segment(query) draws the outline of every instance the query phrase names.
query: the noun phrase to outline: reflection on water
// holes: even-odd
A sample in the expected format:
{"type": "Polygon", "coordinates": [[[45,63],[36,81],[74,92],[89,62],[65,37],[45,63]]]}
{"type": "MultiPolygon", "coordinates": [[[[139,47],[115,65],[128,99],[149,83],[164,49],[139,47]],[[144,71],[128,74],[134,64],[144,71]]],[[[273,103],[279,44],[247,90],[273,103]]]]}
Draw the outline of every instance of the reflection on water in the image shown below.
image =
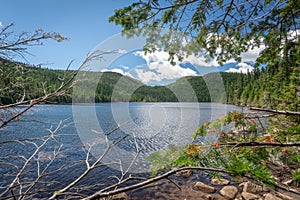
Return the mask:
{"type": "MultiPolygon", "coordinates": [[[[85,166],[84,161],[87,149],[91,146],[94,145],[91,149],[92,155],[89,159],[93,160],[106,151],[107,144],[111,144],[117,140],[123,138],[117,145],[113,147],[102,161],[105,163],[121,162],[124,170],[129,166],[137,151],[139,152],[139,157],[132,168],[131,173],[146,173],[149,164],[145,159],[149,154],[158,150],[166,149],[170,145],[183,145],[191,142],[191,135],[201,123],[211,120],[232,110],[240,109],[239,107],[223,104],[198,103],[104,103],[103,104],[89,105],[42,105],[36,106],[22,117],[21,121],[15,122],[0,130],[0,143],[9,140],[17,140],[29,138],[39,138],[49,135],[48,129],[54,130],[61,120],[63,124],[55,137],[55,139],[45,145],[30,164],[31,168],[35,169],[42,166],[38,166],[36,160],[40,160],[40,165],[45,165],[55,158],[55,159],[48,170],[53,172],[42,178],[46,181],[54,180],[64,185],[75,179],[84,169],[85,166]],[[119,127],[117,130],[107,136],[108,141],[105,134],[119,127]]],[[[19,143],[13,142],[0,145],[0,156],[2,163],[11,163],[20,167],[25,160],[15,155],[22,155],[27,158],[31,155],[35,148],[34,144],[30,142],[25,142],[19,143]]],[[[86,177],[82,184],[87,183],[100,183],[106,185],[111,183],[107,177],[114,175],[119,174],[120,166],[116,164],[112,164],[109,166],[99,168],[86,177]]],[[[4,164],[0,164],[0,173],[8,176],[0,176],[0,186],[4,186],[12,181],[17,170],[4,164]]],[[[58,187],[58,184],[49,184],[45,187],[52,189],[58,187]]],[[[33,179],[36,175],[30,169],[28,172],[33,179]]],[[[218,139],[213,137],[207,138],[208,142],[218,139]]],[[[41,144],[43,140],[34,140],[37,144],[41,144]]]]}

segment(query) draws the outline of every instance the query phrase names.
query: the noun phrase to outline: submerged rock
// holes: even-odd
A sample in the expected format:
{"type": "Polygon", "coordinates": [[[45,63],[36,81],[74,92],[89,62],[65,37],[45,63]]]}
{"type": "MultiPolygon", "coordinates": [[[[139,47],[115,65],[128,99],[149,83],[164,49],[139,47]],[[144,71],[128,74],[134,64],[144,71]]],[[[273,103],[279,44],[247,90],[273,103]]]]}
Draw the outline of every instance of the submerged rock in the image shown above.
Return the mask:
{"type": "Polygon", "coordinates": [[[216,191],[217,190],[213,187],[205,184],[201,182],[197,182],[195,183],[193,188],[196,190],[198,190],[204,192],[211,193],[216,191]]]}
{"type": "Polygon", "coordinates": [[[229,180],[221,178],[214,178],[211,180],[211,184],[222,185],[227,185],[231,182],[229,180]]]}

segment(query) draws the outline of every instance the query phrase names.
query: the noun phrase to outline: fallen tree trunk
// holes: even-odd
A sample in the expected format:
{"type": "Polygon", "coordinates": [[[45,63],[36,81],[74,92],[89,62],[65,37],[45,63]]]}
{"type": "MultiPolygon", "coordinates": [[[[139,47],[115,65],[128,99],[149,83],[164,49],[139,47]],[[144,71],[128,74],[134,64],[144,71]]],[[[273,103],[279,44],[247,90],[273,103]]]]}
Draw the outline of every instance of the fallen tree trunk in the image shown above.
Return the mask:
{"type": "Polygon", "coordinates": [[[278,114],[291,115],[300,116],[300,112],[290,111],[275,110],[262,108],[254,107],[250,107],[250,110],[262,111],[274,113],[278,114]]]}

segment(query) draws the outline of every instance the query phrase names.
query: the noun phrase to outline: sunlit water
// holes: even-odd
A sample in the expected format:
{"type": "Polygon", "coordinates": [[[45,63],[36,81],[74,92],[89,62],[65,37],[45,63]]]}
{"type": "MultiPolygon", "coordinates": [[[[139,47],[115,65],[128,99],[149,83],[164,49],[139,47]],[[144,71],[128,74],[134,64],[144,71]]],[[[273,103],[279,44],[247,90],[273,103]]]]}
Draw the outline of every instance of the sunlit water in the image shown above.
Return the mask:
{"type": "MultiPolygon", "coordinates": [[[[0,175],[0,186],[5,187],[13,180],[16,169],[8,163],[21,167],[24,160],[18,156],[22,155],[27,158],[33,153],[35,146],[29,142],[16,142],[2,143],[11,140],[20,140],[30,138],[40,138],[50,134],[49,129],[53,131],[61,123],[55,139],[47,143],[33,159],[26,171],[27,176],[33,179],[36,175],[38,159],[41,169],[47,165],[53,156],[60,148],[60,152],[47,171],[53,172],[42,178],[48,182],[47,188],[55,189],[64,185],[75,179],[85,168],[84,162],[77,162],[84,160],[89,147],[91,147],[91,162],[104,153],[107,145],[119,141],[102,160],[102,163],[112,163],[108,166],[100,167],[85,178],[82,184],[100,183],[106,185],[112,183],[107,177],[120,175],[120,170],[125,171],[138,151],[138,158],[131,167],[130,173],[141,173],[145,175],[149,167],[147,156],[156,151],[166,149],[169,145],[178,146],[190,143],[192,134],[201,123],[212,120],[233,110],[241,110],[236,106],[223,104],[207,103],[103,103],[94,105],[38,105],[24,115],[20,120],[12,123],[0,130],[0,175]],[[108,135],[106,141],[105,134],[117,129],[108,135]],[[53,179],[61,184],[52,184],[53,179]],[[120,169],[120,165],[115,163],[121,163],[122,169],[120,169]]],[[[217,139],[215,135],[204,139],[202,142],[212,142],[217,139]]],[[[38,144],[42,144],[41,140],[31,140],[38,144]]],[[[21,180],[26,180],[26,175],[21,180]]]]}

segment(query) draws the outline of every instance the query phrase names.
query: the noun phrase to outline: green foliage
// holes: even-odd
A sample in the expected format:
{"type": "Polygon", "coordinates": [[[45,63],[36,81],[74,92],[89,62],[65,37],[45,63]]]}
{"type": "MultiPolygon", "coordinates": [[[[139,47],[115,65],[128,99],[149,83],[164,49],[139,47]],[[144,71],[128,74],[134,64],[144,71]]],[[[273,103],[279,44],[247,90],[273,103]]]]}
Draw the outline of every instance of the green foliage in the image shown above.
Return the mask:
{"type": "Polygon", "coordinates": [[[181,156],[181,148],[177,148],[176,146],[170,145],[169,144],[169,148],[167,150],[161,151],[156,152],[152,154],[147,158],[152,164],[150,169],[148,170],[152,171],[152,175],[154,175],[159,171],[163,171],[163,170],[171,168],[173,166],[174,160],[181,156]]]}
{"type": "MultiPolygon", "coordinates": [[[[218,89],[208,90],[207,84],[214,88],[218,88],[215,79],[219,77],[218,73],[209,74],[203,77],[184,77],[169,85],[165,86],[149,86],[145,85],[139,81],[117,73],[109,72],[102,73],[92,72],[87,72],[86,77],[76,84],[82,90],[76,90],[73,94],[74,99],[78,102],[102,102],[121,101],[144,102],[208,102],[218,99],[210,96],[216,96],[220,93],[218,89]]],[[[39,97],[51,92],[58,88],[61,84],[60,80],[66,75],[70,75],[73,71],[53,70],[32,67],[19,63],[14,63],[7,60],[1,60],[0,66],[1,74],[0,87],[1,85],[0,96],[0,104],[6,104],[16,102],[21,99],[24,93],[24,88],[26,93],[25,100],[39,97]]],[[[70,94],[50,100],[56,103],[71,103],[72,100],[70,94]]],[[[236,79],[237,74],[220,73],[224,81],[231,83],[236,79]]]]}
{"type": "MultiPolygon", "coordinates": [[[[217,60],[221,63],[231,59],[240,60],[241,53],[247,50],[264,45],[265,49],[258,59],[258,63],[269,63],[273,65],[280,60],[283,51],[286,56],[293,51],[299,51],[295,46],[295,40],[289,39],[291,32],[298,29],[297,23],[299,20],[299,0],[283,1],[279,4],[274,0],[256,1],[252,3],[245,1],[241,1],[206,0],[202,1],[176,0],[167,2],[155,0],[156,1],[137,1],[126,7],[115,10],[115,14],[108,19],[123,28],[123,33],[130,37],[141,34],[147,35],[148,43],[144,49],[148,51],[152,51],[156,48],[164,49],[170,53],[171,57],[175,55],[181,59],[183,51],[188,55],[202,53],[204,49],[208,59],[217,57],[217,60]],[[160,30],[156,29],[162,27],[169,29],[173,34],[167,33],[161,34],[160,30]],[[189,36],[184,46],[182,43],[182,38],[187,35],[189,36]],[[174,32],[181,32],[178,36],[174,36],[174,32]],[[221,52],[216,52],[218,48],[221,52]]],[[[173,61],[172,57],[169,61],[173,61]]]]}
{"type": "Polygon", "coordinates": [[[209,124],[210,123],[205,123],[199,127],[192,135],[192,140],[194,141],[197,136],[205,136],[207,134],[207,130],[206,130],[209,124]]]}
{"type": "MultiPolygon", "coordinates": [[[[0,104],[7,104],[14,103],[21,100],[24,96],[24,100],[28,100],[36,98],[41,97],[58,89],[61,83],[62,78],[68,79],[72,73],[71,71],[54,70],[42,69],[37,67],[33,67],[20,63],[12,62],[4,59],[0,59],[0,77],[1,75],[0,84],[0,104]]],[[[49,100],[53,102],[64,103],[71,103],[71,99],[67,94],[65,96],[61,96],[52,98],[49,100]]]]}
{"type": "Polygon", "coordinates": [[[293,170],[288,172],[296,182],[299,181],[300,153],[298,147],[278,147],[274,148],[271,146],[237,146],[226,145],[230,142],[238,143],[242,142],[250,144],[254,142],[265,142],[269,143],[276,142],[282,143],[294,141],[299,141],[299,124],[293,125],[289,125],[289,128],[276,125],[270,119],[269,126],[266,132],[261,133],[254,138],[251,133],[253,130],[257,131],[261,125],[251,118],[246,118],[244,113],[234,111],[228,113],[226,116],[218,118],[212,122],[206,122],[199,127],[193,134],[193,141],[198,137],[202,137],[212,132],[220,135],[220,140],[214,144],[198,144],[196,143],[181,147],[172,150],[162,151],[165,153],[155,153],[157,163],[153,161],[153,156],[149,160],[157,166],[159,162],[163,161],[163,165],[160,169],[156,168],[158,171],[163,170],[170,169],[174,167],[191,166],[219,168],[226,170],[230,175],[249,176],[273,187],[275,184],[275,179],[270,167],[274,159],[293,170]],[[239,132],[243,132],[242,136],[238,133],[232,131],[226,132],[222,131],[223,126],[237,127],[241,127],[239,132]]]}
{"type": "Polygon", "coordinates": [[[205,136],[210,133],[220,134],[223,126],[225,125],[224,117],[220,117],[218,118],[212,122],[208,122],[210,121],[204,123],[199,127],[198,128],[192,135],[192,139],[193,141],[195,140],[197,136],[205,136]]]}
{"type": "Polygon", "coordinates": [[[300,183],[300,168],[299,168],[294,171],[292,173],[293,180],[299,185],[300,183]]]}
{"type": "MultiPolygon", "coordinates": [[[[217,96],[221,93],[219,87],[209,88],[215,93],[209,94],[203,86],[200,79],[195,83],[189,80],[195,91],[198,101],[224,102],[242,105],[262,107],[276,109],[298,111],[300,107],[300,100],[299,96],[300,88],[300,53],[298,27],[300,5],[298,0],[283,1],[279,4],[274,0],[255,1],[250,3],[246,1],[239,2],[235,0],[231,1],[215,0],[211,1],[201,1],[175,0],[167,2],[157,0],[153,1],[137,1],[124,8],[117,9],[109,21],[122,26],[124,34],[130,37],[142,34],[147,37],[147,43],[143,50],[150,52],[160,48],[170,53],[170,62],[174,62],[174,57],[182,58],[189,55],[204,55],[208,60],[217,58],[220,63],[233,59],[240,61],[241,53],[253,48],[265,46],[263,50],[256,61],[254,71],[245,75],[237,74],[222,75],[226,91],[226,98],[217,96]],[[161,26],[171,31],[160,31],[161,26]]],[[[210,80],[208,74],[205,80],[210,80]]]]}

